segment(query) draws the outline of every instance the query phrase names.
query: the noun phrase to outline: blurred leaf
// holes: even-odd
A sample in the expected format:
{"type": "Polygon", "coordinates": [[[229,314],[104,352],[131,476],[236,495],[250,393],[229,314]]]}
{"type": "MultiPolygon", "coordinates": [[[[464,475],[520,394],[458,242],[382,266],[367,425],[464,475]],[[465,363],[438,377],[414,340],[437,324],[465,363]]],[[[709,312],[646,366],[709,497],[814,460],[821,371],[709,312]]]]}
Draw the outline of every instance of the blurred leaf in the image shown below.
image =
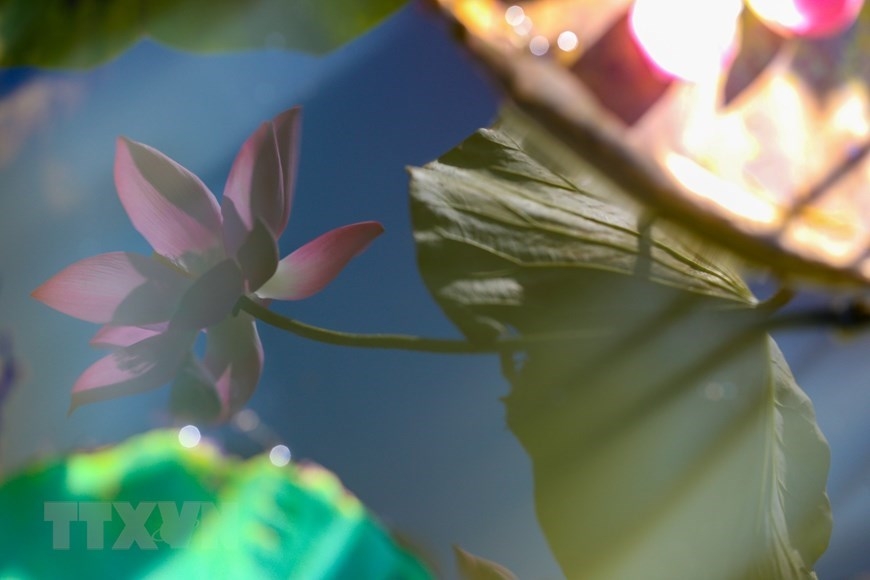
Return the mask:
{"type": "Polygon", "coordinates": [[[810,401],[797,386],[775,344],[760,331],[766,316],[737,276],[659,225],[645,226],[635,207],[620,203],[594,179],[569,178],[539,164],[503,132],[483,129],[434,163],[412,170],[412,213],[420,267],[426,284],[449,317],[471,338],[487,339],[510,328],[522,334],[572,331],[587,338],[529,349],[522,361],[505,361],[512,389],[506,400],[508,425],[530,455],[534,470],[537,516],[556,557],[568,578],[746,578],[763,579],[812,577],[812,566],[826,546],[830,532],[830,508],[824,489],[829,459],[828,447],[816,424],[810,401]]]}
{"type": "Polygon", "coordinates": [[[454,551],[460,576],[464,580],[516,580],[516,576],[504,567],[489,560],[475,556],[464,550],[454,545],[454,551]]]}
{"type": "Polygon", "coordinates": [[[244,462],[223,457],[207,445],[190,450],[179,446],[176,432],[154,432],[99,452],[75,455],[34,467],[0,485],[0,578],[68,578],[70,569],[87,578],[290,578],[430,578],[421,563],[394,543],[388,534],[374,522],[357,499],[345,491],[335,475],[313,464],[276,467],[263,455],[244,462]]]}
{"type": "Polygon", "coordinates": [[[145,35],[176,48],[197,52],[220,52],[262,48],[284,48],[314,53],[327,52],[360,35],[404,4],[405,0],[369,0],[363,3],[352,0],[266,0],[258,2],[235,0],[6,0],[0,4],[0,65],[76,68],[93,66],[114,57],[145,35]]]}

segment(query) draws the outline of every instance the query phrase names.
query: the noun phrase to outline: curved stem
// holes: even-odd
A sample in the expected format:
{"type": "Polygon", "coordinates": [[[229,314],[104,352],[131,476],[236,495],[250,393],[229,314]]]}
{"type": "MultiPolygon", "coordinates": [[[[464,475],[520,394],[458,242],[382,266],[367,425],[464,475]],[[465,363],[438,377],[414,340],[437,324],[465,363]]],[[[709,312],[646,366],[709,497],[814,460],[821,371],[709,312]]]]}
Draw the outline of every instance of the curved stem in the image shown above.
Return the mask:
{"type": "Polygon", "coordinates": [[[237,308],[272,326],[312,340],[336,345],[368,348],[389,349],[455,354],[486,354],[509,353],[523,350],[536,345],[597,338],[603,336],[601,331],[553,333],[523,337],[508,337],[489,342],[470,342],[466,340],[436,339],[398,334],[360,334],[326,329],[301,322],[276,313],[246,297],[242,297],[237,304],[237,308]]]}
{"type": "Polygon", "coordinates": [[[767,331],[794,329],[801,329],[827,327],[845,331],[857,331],[870,327],[870,308],[859,301],[849,302],[845,307],[838,309],[834,307],[787,313],[771,318],[767,331]]]}
{"type": "MultiPolygon", "coordinates": [[[[423,352],[453,354],[508,354],[525,350],[531,347],[575,341],[595,340],[614,335],[619,329],[560,332],[501,338],[487,342],[470,342],[466,340],[437,339],[398,334],[363,334],[331,330],[304,323],[281,315],[246,297],[241,297],[236,306],[237,310],[243,310],[265,323],[305,338],[334,345],[382,349],[392,349],[423,352]]],[[[767,332],[790,329],[830,327],[846,330],[854,330],[870,326],[870,310],[857,302],[843,310],[827,309],[817,309],[774,316],[764,315],[765,309],[748,309],[743,313],[749,316],[747,328],[753,332],[767,332]]],[[[737,315],[734,311],[721,313],[726,316],[737,315]]]]}
{"type": "Polygon", "coordinates": [[[770,312],[774,312],[787,305],[795,297],[796,293],[792,287],[788,286],[781,286],[776,292],[775,294],[760,303],[758,307],[768,310],[770,312]]]}

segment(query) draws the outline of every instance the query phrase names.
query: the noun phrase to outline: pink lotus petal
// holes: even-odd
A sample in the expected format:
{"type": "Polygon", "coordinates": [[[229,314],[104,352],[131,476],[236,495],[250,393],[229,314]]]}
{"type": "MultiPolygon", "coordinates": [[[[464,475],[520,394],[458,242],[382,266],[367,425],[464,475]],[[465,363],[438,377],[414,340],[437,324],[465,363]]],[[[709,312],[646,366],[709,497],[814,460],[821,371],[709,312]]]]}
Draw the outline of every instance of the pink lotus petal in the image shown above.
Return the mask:
{"type": "Polygon", "coordinates": [[[35,290],[31,296],[53,308],[71,316],[95,323],[122,325],[141,325],[169,320],[190,280],[173,268],[155,259],[125,252],[114,252],[86,258],[67,267],[35,290]]]}
{"type": "Polygon", "coordinates": [[[269,122],[262,124],[248,139],[241,148],[233,164],[224,190],[222,204],[222,213],[224,221],[224,241],[228,253],[232,255],[247,233],[258,219],[264,222],[273,236],[277,238],[279,224],[283,214],[283,175],[278,154],[278,146],[273,125],[269,122]]]}
{"type": "Polygon", "coordinates": [[[199,330],[215,324],[231,314],[234,306],[243,293],[244,281],[242,273],[236,261],[225,259],[199,277],[182,296],[177,309],[170,321],[170,329],[199,330]]]}
{"type": "Polygon", "coordinates": [[[159,387],[169,381],[175,374],[187,356],[196,333],[192,332],[173,332],[169,331],[148,338],[124,348],[119,349],[99,360],[90,367],[78,378],[73,387],[70,412],[83,404],[134,394],[159,387]]]}
{"type": "Polygon", "coordinates": [[[259,381],[263,362],[263,351],[257,332],[254,319],[244,312],[235,317],[229,317],[206,330],[208,338],[205,358],[202,362],[191,356],[182,366],[172,387],[171,403],[175,416],[201,423],[226,420],[247,402],[259,381]]]}
{"type": "Polygon", "coordinates": [[[246,313],[240,313],[236,316],[228,318],[207,329],[207,341],[204,365],[213,379],[216,391],[222,406],[221,418],[226,419],[239,410],[249,399],[256,387],[261,374],[264,356],[254,319],[246,313]]]}
{"type": "Polygon", "coordinates": [[[301,247],[280,261],[275,275],[256,292],[257,297],[274,299],[293,300],[307,298],[323,289],[345,266],[354,257],[365,249],[373,239],[383,232],[383,227],[378,222],[361,222],[332,230],[301,247]]]}
{"type": "Polygon", "coordinates": [[[210,255],[220,251],[222,246],[220,209],[213,195],[198,177],[153,148],[124,138],[118,138],[115,165],[115,181],[120,199],[135,228],[140,232],[158,253],[172,260],[184,264],[191,255],[210,255]]]}
{"type": "Polygon", "coordinates": [[[240,267],[245,281],[245,293],[251,292],[260,287],[275,274],[278,265],[279,257],[277,243],[261,220],[257,220],[254,228],[250,231],[236,254],[236,260],[240,267]]]}
{"type": "Polygon", "coordinates": [[[274,127],[283,174],[283,212],[276,235],[276,239],[282,234],[288,223],[293,201],[293,194],[295,187],[300,134],[300,126],[301,108],[297,106],[286,111],[275,117],[272,122],[274,127]]]}
{"type": "Polygon", "coordinates": [[[124,347],[130,346],[145,339],[163,332],[167,329],[168,324],[164,323],[149,327],[137,326],[116,326],[106,325],[100,328],[88,344],[99,348],[124,347]]]}
{"type": "Polygon", "coordinates": [[[287,224],[289,217],[296,171],[296,155],[299,131],[298,127],[299,107],[285,112],[259,127],[243,145],[234,162],[223,194],[222,209],[224,224],[224,242],[228,254],[233,256],[258,219],[263,221],[275,240],[281,235],[287,224]]]}

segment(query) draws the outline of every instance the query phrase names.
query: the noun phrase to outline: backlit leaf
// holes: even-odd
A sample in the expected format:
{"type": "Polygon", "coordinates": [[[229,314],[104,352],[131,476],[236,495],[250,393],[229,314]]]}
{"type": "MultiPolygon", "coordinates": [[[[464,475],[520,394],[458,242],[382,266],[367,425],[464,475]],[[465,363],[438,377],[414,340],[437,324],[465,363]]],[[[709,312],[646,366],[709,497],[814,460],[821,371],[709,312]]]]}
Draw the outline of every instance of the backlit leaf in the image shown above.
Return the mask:
{"type": "Polygon", "coordinates": [[[428,288],[449,317],[472,339],[485,340],[510,330],[521,334],[574,333],[577,339],[537,346],[504,365],[513,387],[506,400],[508,425],[532,458],[538,519],[556,557],[568,578],[723,578],[808,578],[830,535],[830,507],[824,490],[829,458],[827,445],[816,425],[811,403],[795,382],[776,345],[762,332],[766,316],[740,279],[715,257],[656,222],[650,226],[634,208],[580,167],[572,177],[547,168],[524,152],[518,142],[500,130],[481,130],[434,163],[412,170],[411,201],[419,265],[428,288]]]}

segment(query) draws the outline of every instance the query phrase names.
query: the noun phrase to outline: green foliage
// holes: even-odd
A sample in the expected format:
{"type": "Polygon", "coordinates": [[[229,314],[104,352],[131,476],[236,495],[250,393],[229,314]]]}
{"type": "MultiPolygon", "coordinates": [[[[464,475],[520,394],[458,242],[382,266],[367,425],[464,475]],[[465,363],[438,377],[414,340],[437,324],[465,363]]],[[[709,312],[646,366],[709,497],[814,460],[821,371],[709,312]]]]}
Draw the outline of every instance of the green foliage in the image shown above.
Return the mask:
{"type": "Polygon", "coordinates": [[[314,53],[324,53],[360,35],[404,4],[404,0],[369,0],[363,3],[352,0],[268,0],[257,3],[238,0],[6,0],[0,4],[0,66],[30,66],[72,68],[90,67],[114,57],[145,35],[179,49],[200,52],[218,52],[271,47],[280,47],[314,53]]]}
{"type": "Polygon", "coordinates": [[[571,176],[550,169],[525,153],[519,142],[501,130],[481,130],[437,161],[412,170],[411,201],[419,264],[426,284],[449,317],[473,340],[486,340],[511,329],[522,334],[571,332],[588,338],[530,349],[522,361],[504,361],[513,388],[506,400],[508,425],[532,458],[537,515],[554,554],[569,578],[743,578],[764,579],[813,577],[812,566],[826,546],[830,532],[830,506],[824,489],[829,457],[827,444],[817,427],[810,401],[796,384],[775,344],[762,332],[766,316],[739,277],[708,253],[658,222],[650,224],[609,185],[581,169],[571,176]]]}
{"type": "Polygon", "coordinates": [[[263,455],[244,462],[227,458],[205,445],[192,450],[181,447],[174,432],[154,432],[96,453],[74,455],[29,469],[0,485],[0,578],[62,578],[74,569],[78,578],[298,578],[311,579],[366,578],[429,579],[429,574],[415,558],[397,546],[386,532],[374,522],[357,499],[344,490],[335,475],[313,464],[276,467],[263,455]],[[90,535],[85,510],[95,510],[112,501],[109,519],[93,527],[102,530],[100,537],[90,535]],[[63,549],[64,526],[58,523],[58,502],[77,507],[79,518],[68,524],[67,548],[63,549]],[[148,519],[128,525],[131,510],[137,510],[148,519]]]}

